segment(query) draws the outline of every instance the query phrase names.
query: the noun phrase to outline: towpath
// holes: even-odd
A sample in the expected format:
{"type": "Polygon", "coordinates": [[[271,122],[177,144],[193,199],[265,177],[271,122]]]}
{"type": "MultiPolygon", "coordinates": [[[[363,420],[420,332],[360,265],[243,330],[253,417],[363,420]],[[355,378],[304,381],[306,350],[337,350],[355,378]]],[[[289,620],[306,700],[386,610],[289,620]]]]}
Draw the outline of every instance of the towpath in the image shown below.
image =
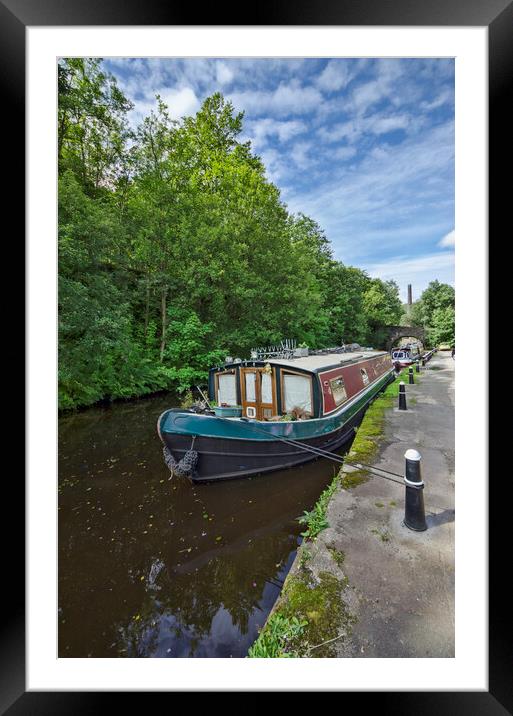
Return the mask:
{"type": "Polygon", "coordinates": [[[344,553],[343,571],[347,577],[355,620],[350,637],[337,641],[337,656],[368,657],[454,657],[454,361],[447,352],[439,353],[432,358],[414,386],[407,385],[408,411],[390,410],[386,412],[384,441],[372,464],[389,471],[404,474],[404,452],[411,447],[421,453],[422,476],[425,483],[424,498],[428,529],[423,532],[412,531],[403,525],[405,488],[387,480],[373,478],[351,490],[337,492],[327,514],[331,528],[322,534],[323,543],[332,545],[344,553]]]}
{"type": "MultiPolygon", "coordinates": [[[[402,412],[395,407],[385,410],[383,435],[371,465],[404,475],[404,453],[412,447],[421,453],[422,477],[425,483],[424,500],[428,530],[420,532],[412,531],[403,525],[405,485],[377,477],[369,477],[365,483],[353,478],[355,486],[337,490],[331,498],[327,512],[329,527],[320,533],[314,542],[303,542],[287,580],[292,584],[307,579],[312,586],[321,582],[327,573],[342,586],[338,596],[343,602],[341,610],[332,606],[322,614],[306,613],[306,619],[326,620],[335,611],[342,615],[322,633],[330,639],[326,647],[312,649],[312,632],[305,634],[307,652],[299,650],[303,655],[353,658],[454,657],[454,362],[449,353],[439,352],[432,359],[413,385],[407,385],[408,411],[402,412]]],[[[286,611],[290,600],[285,589],[273,611],[286,611]]],[[[347,473],[346,486],[351,483],[351,467],[345,465],[341,474],[347,473]]],[[[360,430],[365,434],[365,417],[360,430]]]]}

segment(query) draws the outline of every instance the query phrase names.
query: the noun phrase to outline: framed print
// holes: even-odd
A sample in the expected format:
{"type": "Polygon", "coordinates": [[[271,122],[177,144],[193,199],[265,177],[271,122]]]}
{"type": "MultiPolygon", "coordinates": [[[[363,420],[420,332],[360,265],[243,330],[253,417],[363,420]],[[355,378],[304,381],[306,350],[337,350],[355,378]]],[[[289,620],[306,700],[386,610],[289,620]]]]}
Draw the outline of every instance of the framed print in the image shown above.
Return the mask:
{"type": "MultiPolygon", "coordinates": [[[[513,12],[507,0],[473,4],[470,8],[453,1],[431,4],[398,2],[392,7],[370,2],[304,3],[255,8],[251,23],[227,12],[229,8],[206,10],[199,24],[188,7],[133,2],[106,5],[0,0],[0,48],[9,145],[17,153],[9,163],[6,205],[26,217],[27,308],[26,490],[21,480],[9,480],[9,505],[16,505],[16,527],[8,532],[8,617],[2,626],[2,711],[8,713],[88,713],[108,695],[94,692],[160,691],[349,691],[367,699],[378,699],[387,711],[513,713],[510,651],[504,626],[509,620],[504,588],[495,581],[505,573],[506,502],[499,492],[504,468],[492,480],[488,454],[488,388],[484,376],[491,364],[488,346],[487,238],[497,234],[507,188],[497,177],[508,171],[504,125],[512,119],[506,79],[512,75],[511,36],[513,12]],[[126,141],[123,170],[128,183],[134,176],[135,163],[153,162],[155,137],[143,129],[148,99],[132,81],[138,70],[156,77],[163,71],[156,58],[203,63],[195,73],[212,73],[213,82],[225,88],[236,73],[266,77],[275,70],[272,61],[287,61],[295,74],[278,75],[280,91],[270,98],[255,84],[251,98],[241,84],[233,94],[242,108],[267,104],[276,113],[253,122],[249,138],[278,186],[287,169],[279,154],[278,140],[298,137],[292,159],[297,174],[312,197],[317,180],[307,156],[315,152],[302,138],[308,115],[290,117],[282,107],[316,107],[322,95],[308,81],[309,66],[295,67],[296,59],[317,60],[329,91],[339,91],[338,78],[330,77],[329,59],[345,58],[369,68],[374,60],[447,58],[447,88],[454,81],[455,144],[440,133],[436,156],[456,150],[456,317],[460,363],[456,381],[456,652],[434,658],[245,659],[247,620],[253,619],[259,574],[249,577],[244,608],[228,610],[215,590],[216,547],[225,546],[225,532],[213,534],[213,547],[187,563],[187,552],[213,528],[223,506],[204,501],[193,530],[172,548],[184,557],[170,568],[158,557],[158,540],[142,547],[142,539],[150,540],[159,489],[175,489],[162,475],[131,506],[130,518],[95,529],[95,545],[84,536],[97,523],[121,512],[123,492],[87,494],[65,507],[74,510],[84,549],[74,552],[88,569],[76,570],[62,545],[75,544],[78,535],[58,516],[56,418],[57,404],[56,306],[57,163],[62,159],[58,121],[57,84],[91,61],[87,100],[95,108],[106,73],[115,76],[126,97],[109,87],[109,151],[126,141]],[[176,590],[187,567],[205,576],[198,593],[182,589],[181,603],[166,606],[166,627],[176,638],[170,642],[157,638],[151,614],[137,606],[142,582],[151,591],[151,602],[162,600],[163,573],[170,574],[176,590]],[[118,531],[138,530],[132,540],[122,537],[132,561],[116,573],[118,531]],[[210,651],[200,632],[203,618],[220,621],[215,649],[210,651]],[[70,580],[66,618],[58,613],[57,580],[70,580]],[[139,128],[126,125],[126,98],[137,107],[139,128]],[[95,620],[82,607],[89,600],[97,605],[95,620]],[[234,613],[246,624],[233,638],[234,613]],[[189,610],[187,623],[176,620],[176,611],[189,610]],[[257,70],[254,59],[269,60],[257,70]],[[487,171],[490,168],[490,189],[487,197],[487,171]]],[[[243,332],[228,304],[217,312],[220,321],[203,323],[161,289],[159,272],[176,271],[178,276],[188,256],[159,252],[145,240],[151,223],[159,225],[154,183],[130,204],[135,230],[140,238],[130,243],[132,265],[121,272],[110,260],[121,238],[83,197],[71,176],[85,152],[80,129],[68,134],[66,201],[76,206],[98,257],[104,249],[101,237],[109,235],[108,256],[88,285],[94,299],[85,311],[73,263],[84,260],[73,249],[66,256],[69,333],[87,330],[88,313],[96,300],[109,307],[98,342],[92,329],[76,361],[78,371],[67,377],[61,407],[77,409],[109,400],[162,391],[162,366],[173,366],[173,380],[182,388],[210,380],[201,395],[210,406],[220,393],[216,382],[222,376],[230,404],[211,405],[217,415],[248,403],[260,420],[285,421],[300,393],[308,396],[308,417],[319,418],[316,406],[329,406],[329,386],[323,394],[303,373],[293,373],[289,400],[283,394],[285,369],[278,364],[240,367],[236,352],[226,357],[209,348],[210,379],[198,362],[197,372],[185,375],[173,353],[188,340],[221,330],[243,332]],[[160,366],[153,373],[137,373],[146,353],[131,353],[126,305],[131,301],[140,316],[139,345],[149,346],[160,366]],[[96,357],[95,382],[81,383],[80,370],[96,357]],[[111,367],[104,352],[105,340],[124,348],[111,367]],[[150,216],[139,212],[151,204],[156,211],[150,216]],[[173,348],[164,340],[166,331],[173,336],[173,348]],[[244,390],[237,383],[239,373],[244,376],[244,390]],[[137,394],[128,384],[144,385],[137,394]]],[[[109,449],[118,429],[92,410],[90,424],[81,434],[95,454],[85,458],[78,436],[65,452],[67,487],[87,474],[108,473],[136,492],[144,481],[144,459],[131,451],[130,422],[140,420],[124,412],[124,452],[109,449]]],[[[179,109],[170,115],[162,106],[160,119],[178,128],[180,118],[198,112],[203,98],[179,83],[161,99],[179,109]]],[[[360,123],[337,125],[344,147],[339,147],[339,160],[355,157],[363,146],[376,157],[381,148],[357,140],[381,130],[360,123]]],[[[254,271],[256,277],[263,255],[253,250],[248,260],[235,252],[217,267],[228,293],[239,271],[254,271]]],[[[273,258],[257,276],[269,312],[291,296],[264,283],[280,256],[277,237],[273,258]]],[[[90,150],[99,174],[85,178],[99,192],[117,184],[122,174],[111,175],[93,137],[90,150]]],[[[241,488],[230,487],[230,499],[251,502],[246,526],[236,537],[250,542],[261,526],[255,507],[241,488]]],[[[189,211],[180,214],[180,227],[221,210],[196,193],[189,211]]],[[[425,184],[441,204],[454,183],[450,163],[425,184]]],[[[401,115],[400,104],[379,118],[386,131],[402,131],[411,120],[401,115]]],[[[202,254],[202,243],[187,248],[198,256],[187,292],[201,282],[202,267],[216,263],[202,254]]],[[[315,125],[316,151],[335,151],[321,123],[315,125]]],[[[191,516],[203,500],[201,488],[181,497],[191,516]]],[[[234,581],[246,578],[248,563],[238,566],[226,540],[234,581]]],[[[269,596],[268,614],[292,560],[284,559],[275,591],[269,596]]],[[[200,225],[204,241],[221,246],[207,219],[200,225]]],[[[177,144],[163,149],[189,155],[186,135],[177,135],[177,144]]],[[[365,365],[362,392],[373,387],[374,368],[365,365]]],[[[454,247],[454,226],[441,229],[445,248],[454,247]]],[[[201,306],[214,299],[213,282],[208,292],[197,293],[201,306]]],[[[260,493],[271,521],[274,501],[260,493]]],[[[225,138],[235,127],[237,117],[226,118],[225,138]]],[[[294,300],[299,304],[304,284],[294,283],[294,300]]],[[[244,314],[257,327],[269,317],[244,314]]],[[[171,526],[179,518],[173,506],[165,518],[171,526]]],[[[353,395],[349,377],[344,384],[344,401],[353,395]]],[[[357,191],[345,195],[356,213],[357,191]]],[[[293,211],[302,211],[282,184],[293,211]]],[[[181,451],[191,457],[197,437],[181,451]]],[[[162,203],[171,202],[178,193],[162,195],[162,203]]],[[[432,70],[416,65],[411,75],[432,70]]],[[[268,223],[281,221],[277,208],[268,223]]],[[[267,346],[266,360],[272,363],[272,346],[267,346]]],[[[307,349],[287,343],[286,351],[307,349]]],[[[415,154],[412,161],[435,161],[415,154]]]]}

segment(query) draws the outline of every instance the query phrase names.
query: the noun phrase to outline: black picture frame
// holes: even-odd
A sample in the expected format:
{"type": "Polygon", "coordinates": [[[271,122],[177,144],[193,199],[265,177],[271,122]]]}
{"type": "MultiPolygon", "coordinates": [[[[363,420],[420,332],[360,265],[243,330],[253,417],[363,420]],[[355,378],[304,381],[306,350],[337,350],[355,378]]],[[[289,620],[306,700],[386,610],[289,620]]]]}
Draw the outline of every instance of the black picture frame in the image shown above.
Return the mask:
{"type": "MultiPolygon", "coordinates": [[[[197,22],[198,9],[189,3],[163,3],[156,0],[90,0],[86,3],[75,0],[0,0],[0,80],[5,110],[3,118],[14,158],[3,168],[8,180],[4,195],[4,208],[19,218],[16,231],[10,230],[10,240],[19,263],[24,263],[21,217],[25,215],[24,197],[25,175],[25,31],[28,26],[135,25],[289,25],[487,26],[489,34],[489,236],[499,242],[499,228],[508,226],[505,214],[511,202],[509,182],[502,179],[511,175],[510,134],[513,114],[508,82],[513,76],[513,3],[509,0],[359,0],[296,0],[292,3],[283,0],[251,6],[251,15],[244,17],[242,6],[228,1],[201,9],[201,23],[197,22]]],[[[509,506],[502,493],[509,466],[502,465],[502,471],[490,468],[489,505],[490,509],[489,548],[490,589],[489,594],[489,691],[419,692],[358,692],[359,707],[379,708],[381,713],[428,715],[490,714],[496,716],[513,712],[513,650],[508,628],[511,623],[510,591],[504,580],[509,571],[503,545],[508,544],[509,506]]],[[[18,465],[15,476],[5,474],[4,514],[16,506],[17,524],[4,531],[4,576],[8,576],[9,587],[4,588],[5,605],[0,630],[0,712],[15,716],[22,714],[85,714],[99,711],[122,694],[109,692],[27,692],[25,687],[24,536],[23,521],[24,485],[18,465]]],[[[506,265],[494,266],[494,285],[506,281],[506,265]]],[[[493,455],[502,438],[499,429],[490,434],[489,455],[493,455]]],[[[489,391],[489,415],[498,404],[500,391],[489,391]]],[[[24,333],[13,329],[18,362],[24,333]]],[[[499,300],[494,292],[489,298],[490,317],[499,309],[499,300]]],[[[486,337],[479,336],[480,351],[486,350],[486,337]]],[[[24,402],[17,390],[16,403],[24,402]]]]}

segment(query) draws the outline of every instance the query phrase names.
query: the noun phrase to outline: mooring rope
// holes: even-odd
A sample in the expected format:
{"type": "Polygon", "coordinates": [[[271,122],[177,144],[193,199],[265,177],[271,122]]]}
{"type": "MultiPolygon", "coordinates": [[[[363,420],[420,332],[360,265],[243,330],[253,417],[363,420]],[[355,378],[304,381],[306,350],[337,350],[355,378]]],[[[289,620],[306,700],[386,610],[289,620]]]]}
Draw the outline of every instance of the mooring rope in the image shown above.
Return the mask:
{"type": "MultiPolygon", "coordinates": [[[[392,476],[401,478],[401,480],[404,480],[404,476],[381,468],[363,463],[352,464],[337,454],[315,446],[307,445],[289,438],[285,438],[280,436],[272,436],[276,439],[305,451],[308,451],[326,459],[330,459],[338,464],[345,465],[359,469],[363,467],[372,470],[378,470],[392,476]]],[[[268,432],[252,424],[250,425],[253,429],[268,435],[268,432]]],[[[386,479],[383,475],[377,475],[386,479]]],[[[244,417],[242,420],[245,421],[244,417]]],[[[391,480],[396,482],[396,480],[391,480]]]]}

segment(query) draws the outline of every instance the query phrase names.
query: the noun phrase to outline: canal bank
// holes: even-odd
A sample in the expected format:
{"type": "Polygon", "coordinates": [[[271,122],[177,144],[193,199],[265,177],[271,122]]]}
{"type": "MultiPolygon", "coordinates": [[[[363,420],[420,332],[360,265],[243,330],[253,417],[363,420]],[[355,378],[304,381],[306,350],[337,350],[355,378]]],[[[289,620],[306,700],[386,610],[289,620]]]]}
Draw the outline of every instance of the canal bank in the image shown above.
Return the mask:
{"type": "Polygon", "coordinates": [[[346,460],[350,463],[366,463],[389,473],[404,474],[404,453],[413,447],[421,454],[427,531],[414,532],[403,525],[405,486],[390,479],[374,476],[374,472],[345,465],[323,501],[327,504],[316,515],[311,513],[309,522],[320,525],[324,516],[329,526],[312,539],[306,538],[299,550],[280,596],[259,639],[250,652],[251,656],[360,657],[454,657],[454,362],[448,353],[437,353],[420,374],[415,374],[416,384],[406,386],[408,410],[397,410],[397,381],[369,408],[346,460]]]}

